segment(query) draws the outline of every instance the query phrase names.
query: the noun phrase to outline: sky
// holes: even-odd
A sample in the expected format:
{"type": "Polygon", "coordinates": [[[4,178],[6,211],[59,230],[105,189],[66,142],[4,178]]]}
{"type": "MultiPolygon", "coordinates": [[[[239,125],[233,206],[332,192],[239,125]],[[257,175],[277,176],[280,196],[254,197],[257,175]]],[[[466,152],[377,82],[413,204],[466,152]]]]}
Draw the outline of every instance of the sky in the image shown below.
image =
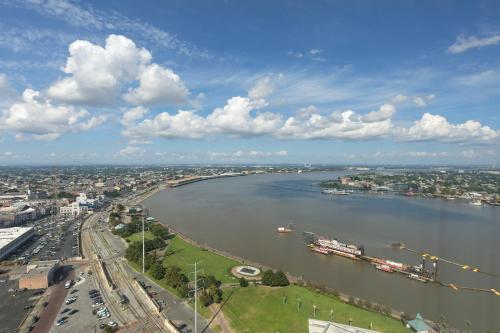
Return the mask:
{"type": "Polygon", "coordinates": [[[500,3],[496,1],[221,1],[152,1],[0,0],[0,165],[67,164],[289,164],[475,164],[498,165],[500,160],[500,3]]]}

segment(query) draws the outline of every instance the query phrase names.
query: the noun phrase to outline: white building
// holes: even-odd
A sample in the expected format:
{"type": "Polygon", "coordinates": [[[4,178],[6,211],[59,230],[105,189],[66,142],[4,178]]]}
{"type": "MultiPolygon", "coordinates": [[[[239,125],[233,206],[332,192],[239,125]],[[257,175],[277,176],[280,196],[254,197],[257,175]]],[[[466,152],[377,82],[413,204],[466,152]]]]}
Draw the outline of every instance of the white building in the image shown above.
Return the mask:
{"type": "Polygon", "coordinates": [[[309,319],[308,325],[309,327],[309,333],[381,333],[376,331],[348,325],[331,322],[313,319],[309,319]]]}
{"type": "Polygon", "coordinates": [[[6,228],[0,229],[0,260],[4,258],[10,254],[14,251],[21,245],[35,235],[34,228],[30,227],[13,227],[11,228],[6,228]]]}
{"type": "Polygon", "coordinates": [[[88,207],[79,203],[75,201],[69,205],[60,207],[59,210],[60,215],[67,216],[75,216],[83,214],[87,212],[88,211],[88,207]]]}

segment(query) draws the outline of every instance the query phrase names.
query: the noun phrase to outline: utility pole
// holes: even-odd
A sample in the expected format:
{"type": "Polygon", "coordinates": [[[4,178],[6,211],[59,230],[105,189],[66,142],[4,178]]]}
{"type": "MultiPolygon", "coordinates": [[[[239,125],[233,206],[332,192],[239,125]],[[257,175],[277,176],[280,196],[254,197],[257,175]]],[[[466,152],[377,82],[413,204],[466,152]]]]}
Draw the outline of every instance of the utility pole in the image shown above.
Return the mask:
{"type": "Polygon", "coordinates": [[[145,214],[144,207],[142,207],[142,246],[142,272],[144,275],[145,271],[145,229],[144,225],[145,221],[145,214]]]}
{"type": "Polygon", "coordinates": [[[195,315],[194,319],[195,327],[195,333],[197,333],[197,264],[195,261],[194,266],[194,277],[195,287],[194,291],[195,307],[195,311],[194,315],[195,315]]]}
{"type": "Polygon", "coordinates": [[[194,276],[194,299],[195,303],[194,310],[194,333],[197,333],[198,331],[197,318],[197,298],[198,284],[197,286],[198,276],[197,278],[198,272],[199,272],[197,267],[200,262],[195,262],[195,263],[190,265],[194,266],[194,270],[192,273],[194,276]]]}

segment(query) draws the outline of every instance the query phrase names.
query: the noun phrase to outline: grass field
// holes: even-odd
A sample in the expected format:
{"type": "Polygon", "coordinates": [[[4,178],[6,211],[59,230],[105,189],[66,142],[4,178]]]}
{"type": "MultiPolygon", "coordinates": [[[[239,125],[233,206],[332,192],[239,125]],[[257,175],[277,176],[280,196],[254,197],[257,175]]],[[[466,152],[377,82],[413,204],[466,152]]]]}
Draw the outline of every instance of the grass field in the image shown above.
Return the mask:
{"type": "MultiPolygon", "coordinates": [[[[317,306],[316,319],[331,320],[330,312],[333,308],[333,321],[348,324],[352,318],[352,325],[368,329],[371,322],[373,325],[373,329],[381,332],[402,333],[411,332],[398,321],[374,312],[364,310],[341,301],[337,298],[323,295],[302,287],[292,285],[284,288],[273,288],[261,286],[250,286],[246,288],[224,288],[224,299],[231,296],[223,309],[225,316],[229,319],[234,330],[239,333],[250,332],[273,333],[277,332],[300,333],[307,331],[307,319],[313,317],[313,305],[317,306]],[[301,306],[298,310],[298,299],[300,298],[301,306]],[[286,296],[286,303],[282,302],[286,296]]],[[[225,283],[238,281],[230,273],[230,269],[240,263],[236,261],[199,248],[188,243],[178,237],[173,237],[169,241],[166,255],[164,259],[164,265],[178,265],[186,275],[192,270],[191,264],[196,261],[201,262],[200,267],[205,275],[213,275],[218,279],[225,283]]],[[[152,279],[164,288],[177,295],[178,291],[166,285],[165,281],[152,279]]],[[[127,238],[132,241],[143,239],[139,232],[127,238]]],[[[209,310],[200,306],[200,313],[206,317],[210,317],[209,310]]],[[[137,270],[141,270],[136,264],[130,263],[137,270]]],[[[146,238],[152,238],[152,235],[147,233],[146,238]]]]}
{"type": "MultiPolygon", "coordinates": [[[[284,288],[257,287],[253,286],[245,288],[236,288],[222,310],[231,323],[236,332],[267,332],[271,333],[278,332],[297,333],[307,332],[307,318],[313,318],[313,305],[317,306],[316,319],[331,320],[330,312],[333,308],[333,321],[346,324],[352,319],[352,325],[364,328],[369,328],[370,323],[373,323],[373,329],[381,332],[402,333],[411,332],[402,325],[400,321],[347,304],[335,298],[319,294],[302,287],[292,285],[284,288]],[[300,309],[298,309],[298,299],[302,300],[300,309]],[[282,302],[286,295],[286,303],[282,302]]],[[[232,289],[226,289],[225,296],[226,298],[232,289]]]]}
{"type": "MultiPolygon", "coordinates": [[[[135,241],[142,242],[142,232],[137,232],[139,233],[135,233],[126,238],[130,243],[134,242],[135,241]]],[[[145,235],[144,236],[146,240],[151,240],[155,238],[153,234],[149,231],[145,231],[145,235]]]]}
{"type": "Polygon", "coordinates": [[[171,265],[175,265],[181,268],[186,275],[193,270],[192,264],[195,262],[200,262],[199,269],[203,270],[203,275],[213,275],[217,279],[225,283],[237,282],[238,280],[231,275],[230,270],[233,267],[240,264],[239,262],[219,255],[209,251],[201,249],[186,242],[179,237],[173,237],[169,242],[166,255],[164,259],[165,266],[171,265]]]}

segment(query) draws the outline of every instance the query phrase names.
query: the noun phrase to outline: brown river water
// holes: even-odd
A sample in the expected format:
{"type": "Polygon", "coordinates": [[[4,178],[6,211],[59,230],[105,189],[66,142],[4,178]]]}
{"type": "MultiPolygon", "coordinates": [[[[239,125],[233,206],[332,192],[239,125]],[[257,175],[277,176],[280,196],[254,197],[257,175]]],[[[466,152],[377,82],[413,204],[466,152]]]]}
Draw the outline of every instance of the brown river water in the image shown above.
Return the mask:
{"type": "MultiPolygon", "coordinates": [[[[470,265],[500,276],[500,207],[486,206],[474,207],[465,202],[426,198],[409,198],[404,196],[355,194],[346,196],[322,195],[317,182],[338,177],[345,172],[330,173],[274,174],[208,180],[159,192],[145,201],[151,215],[198,242],[270,267],[278,268],[305,279],[326,285],[345,293],[413,314],[420,312],[424,317],[438,321],[443,314],[449,326],[465,329],[467,321],[471,321],[473,332],[500,332],[500,297],[490,293],[470,291],[455,291],[430,282],[426,284],[411,280],[399,274],[391,274],[376,270],[369,264],[335,256],[324,256],[309,251],[302,237],[302,230],[364,246],[367,255],[384,257],[410,264],[420,264],[419,255],[389,247],[394,242],[404,242],[408,247],[457,262],[470,265]],[[288,234],[278,234],[275,228],[293,223],[295,232],[288,234]]],[[[442,262],[439,267],[439,279],[444,282],[471,287],[500,289],[500,278],[473,272],[442,262]]]]}

